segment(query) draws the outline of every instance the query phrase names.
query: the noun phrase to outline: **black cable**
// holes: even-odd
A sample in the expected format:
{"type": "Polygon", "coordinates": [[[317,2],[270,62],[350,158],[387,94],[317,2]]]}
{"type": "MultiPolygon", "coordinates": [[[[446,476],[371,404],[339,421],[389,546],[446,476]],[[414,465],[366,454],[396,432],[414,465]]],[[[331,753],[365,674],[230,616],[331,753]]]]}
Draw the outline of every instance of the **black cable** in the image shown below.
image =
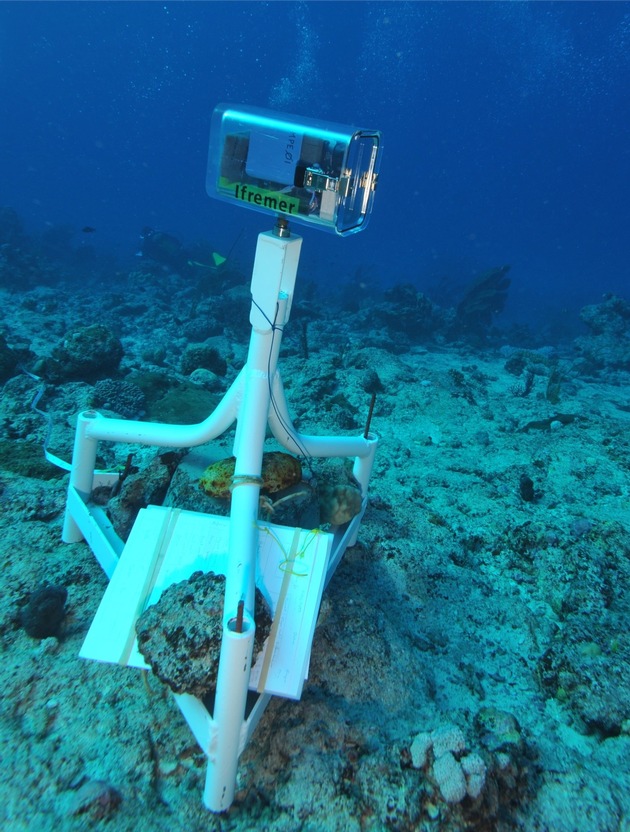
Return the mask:
{"type": "Polygon", "coordinates": [[[252,302],[262,315],[271,328],[272,334],[271,344],[268,356],[268,362],[267,373],[270,402],[279,423],[293,441],[299,450],[301,456],[308,460],[311,456],[303,445],[299,441],[296,433],[291,430],[289,425],[285,421],[279,411],[273,392],[273,387],[271,375],[271,358],[273,351],[276,330],[283,331],[283,327],[279,326],[276,322],[279,311],[279,303],[277,302],[273,321],[271,321],[252,295],[252,302]]]}

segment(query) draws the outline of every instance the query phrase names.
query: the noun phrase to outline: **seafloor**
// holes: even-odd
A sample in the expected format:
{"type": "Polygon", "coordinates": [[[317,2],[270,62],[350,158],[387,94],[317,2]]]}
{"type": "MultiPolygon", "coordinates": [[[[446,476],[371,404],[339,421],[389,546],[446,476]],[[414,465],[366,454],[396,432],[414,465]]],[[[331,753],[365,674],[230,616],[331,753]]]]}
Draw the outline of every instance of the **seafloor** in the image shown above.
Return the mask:
{"type": "MultiPolygon", "coordinates": [[[[226,816],[212,816],[201,806],[205,761],[167,688],[156,678],[131,669],[80,660],[77,655],[106,587],[106,578],[87,545],[60,543],[67,477],[42,458],[47,421],[30,406],[43,386],[37,407],[53,418],[47,447],[63,459],[71,458],[75,413],[92,405],[127,416],[196,421],[212,407],[246,358],[248,287],[233,276],[217,291],[210,277],[192,286],[156,267],[106,280],[19,282],[0,291],[5,349],[0,448],[1,609],[0,824],[3,830],[260,830],[313,832],[375,830],[520,830],[524,832],[621,832],[630,830],[630,543],[629,518],[630,425],[629,306],[613,297],[585,315],[585,335],[560,345],[511,343],[509,334],[426,327],[426,309],[411,303],[409,288],[379,306],[356,302],[329,309],[315,296],[297,303],[282,346],[281,369],[296,426],[305,433],[360,433],[373,391],[377,393],[372,428],[381,437],[368,505],[357,545],[348,551],[324,595],[313,646],[310,673],[300,702],[273,699],[241,761],[235,803],[226,816]],[[25,631],[29,598],[44,584],[67,589],[65,616],[55,636],[36,638],[25,631]],[[83,365],[93,323],[105,328],[114,340],[83,365]]],[[[123,465],[130,451],[138,481],[155,461],[156,449],[106,446],[98,456],[101,466],[123,465]]],[[[232,436],[215,443],[229,456],[232,436]]]]}

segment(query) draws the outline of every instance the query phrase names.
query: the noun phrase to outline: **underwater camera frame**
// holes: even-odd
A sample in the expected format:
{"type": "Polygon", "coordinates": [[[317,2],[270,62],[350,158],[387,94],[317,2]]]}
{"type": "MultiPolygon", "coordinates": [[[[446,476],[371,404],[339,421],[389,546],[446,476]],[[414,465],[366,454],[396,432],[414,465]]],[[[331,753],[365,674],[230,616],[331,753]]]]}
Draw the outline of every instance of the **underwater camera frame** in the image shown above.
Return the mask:
{"type": "MultiPolygon", "coordinates": [[[[368,499],[368,487],[379,439],[368,427],[358,436],[319,436],[299,433],[292,423],[277,365],[283,332],[290,314],[303,238],[291,233],[287,217],[343,235],[364,229],[372,207],[380,133],[318,126],[310,120],[301,126],[293,119],[289,126],[296,135],[291,175],[284,174],[278,148],[287,142],[287,117],[261,116],[263,111],[222,106],[215,111],[214,128],[221,128],[211,142],[210,181],[223,192],[220,198],[276,215],[274,230],[259,234],[251,279],[250,337],[247,361],[214,411],[199,424],[177,425],[105,417],[90,409],[78,415],[62,538],[66,542],[87,541],[110,580],[79,654],[84,658],[148,669],[137,643],[136,622],[144,610],[158,601],[165,590],[200,570],[226,576],[217,681],[213,699],[185,693],[172,694],[208,761],[203,803],[211,812],[225,812],[233,802],[239,758],[273,695],[299,699],[307,676],[315,625],[323,592],[348,546],[354,546],[368,499]],[[232,452],[235,459],[229,517],[162,506],[141,508],[127,541],[122,542],[94,494],[104,487],[117,488],[120,473],[95,470],[99,441],[189,449],[209,443],[237,422],[232,452]],[[360,495],[360,511],[341,525],[308,530],[259,521],[263,455],[268,427],[279,446],[300,457],[354,457],[353,474],[360,495]],[[270,604],[273,622],[262,652],[254,657],[255,595],[258,587],[270,604]],[[231,193],[223,182],[228,175],[261,197],[261,204],[231,193]],[[276,193],[300,203],[295,213],[264,202],[263,193],[276,193]],[[235,152],[233,138],[245,123],[250,126],[246,146],[235,152]],[[317,138],[320,156],[305,156],[306,136],[317,138]],[[311,212],[301,205],[314,194],[319,207],[311,212]],[[357,172],[348,167],[352,159],[369,159],[357,172]],[[321,211],[326,193],[333,194],[326,216],[321,211]]],[[[197,454],[212,455],[208,445],[197,454]]]]}

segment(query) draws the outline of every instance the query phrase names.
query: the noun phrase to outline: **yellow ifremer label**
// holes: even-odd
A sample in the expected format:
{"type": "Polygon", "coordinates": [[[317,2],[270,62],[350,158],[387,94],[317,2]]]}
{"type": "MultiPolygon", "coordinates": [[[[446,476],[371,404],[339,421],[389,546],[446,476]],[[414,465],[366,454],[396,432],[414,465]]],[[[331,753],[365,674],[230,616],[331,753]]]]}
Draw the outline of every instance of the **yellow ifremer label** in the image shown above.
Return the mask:
{"type": "Polygon", "coordinates": [[[249,184],[232,183],[222,178],[220,184],[221,189],[229,192],[237,199],[255,206],[272,211],[295,215],[299,213],[299,199],[277,191],[272,191],[249,184]]]}

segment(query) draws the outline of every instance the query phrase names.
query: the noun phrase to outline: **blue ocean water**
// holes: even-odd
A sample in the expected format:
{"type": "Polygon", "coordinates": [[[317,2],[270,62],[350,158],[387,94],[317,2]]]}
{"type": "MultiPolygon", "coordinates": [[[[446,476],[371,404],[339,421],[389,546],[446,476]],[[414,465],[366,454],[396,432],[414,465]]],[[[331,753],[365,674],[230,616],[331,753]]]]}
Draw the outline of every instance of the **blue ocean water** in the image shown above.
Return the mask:
{"type": "Polygon", "coordinates": [[[443,281],[464,283],[485,270],[509,262],[512,280],[506,316],[534,324],[568,309],[571,314],[606,291],[627,295],[630,170],[630,3],[298,2],[2,2],[0,10],[0,204],[14,208],[32,233],[60,225],[77,229],[72,243],[129,258],[136,252],[140,231],[146,224],[173,233],[186,243],[203,237],[223,251],[237,239],[242,262],[249,262],[266,218],[208,199],[204,187],[210,115],[218,101],[251,104],[383,130],[385,150],[374,214],[367,232],[342,240],[307,229],[302,271],[323,290],[362,271],[378,287],[407,281],[428,292],[443,281]],[[87,238],[80,233],[85,225],[97,230],[87,238]]]}

